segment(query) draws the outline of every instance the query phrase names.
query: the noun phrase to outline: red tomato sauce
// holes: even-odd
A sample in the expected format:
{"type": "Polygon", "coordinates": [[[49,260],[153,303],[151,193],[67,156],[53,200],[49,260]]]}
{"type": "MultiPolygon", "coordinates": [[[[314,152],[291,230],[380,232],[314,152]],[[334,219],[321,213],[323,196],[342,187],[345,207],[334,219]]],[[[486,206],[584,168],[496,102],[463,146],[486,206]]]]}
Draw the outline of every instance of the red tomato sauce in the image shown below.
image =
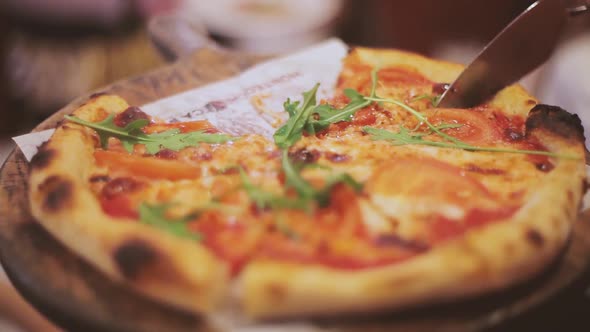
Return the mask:
{"type": "Polygon", "coordinates": [[[449,218],[439,217],[434,220],[430,228],[430,240],[434,243],[440,243],[463,234],[470,229],[475,229],[486,225],[512,216],[518,209],[518,207],[506,207],[494,210],[488,210],[474,209],[468,212],[464,219],[460,221],[447,219],[449,218]]]}
{"type": "Polygon", "coordinates": [[[108,198],[104,196],[101,197],[100,202],[102,208],[105,213],[113,217],[125,218],[138,219],[139,215],[137,209],[133,207],[129,198],[123,195],[119,195],[108,198]]]}

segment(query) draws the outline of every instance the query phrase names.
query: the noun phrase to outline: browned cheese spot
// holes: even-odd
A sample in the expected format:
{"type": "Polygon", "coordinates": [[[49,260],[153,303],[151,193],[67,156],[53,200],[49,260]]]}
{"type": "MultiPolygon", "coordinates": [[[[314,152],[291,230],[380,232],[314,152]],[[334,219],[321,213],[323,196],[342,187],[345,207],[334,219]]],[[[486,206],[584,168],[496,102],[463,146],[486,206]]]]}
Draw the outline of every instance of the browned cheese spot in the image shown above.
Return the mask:
{"type": "Polygon", "coordinates": [[[531,107],[536,105],[537,103],[536,101],[532,99],[527,99],[529,100],[525,101],[525,106],[531,107]]]}
{"type": "Polygon", "coordinates": [[[102,174],[97,174],[90,177],[89,180],[90,183],[102,183],[110,181],[110,177],[108,175],[102,174]]]}
{"type": "Polygon", "coordinates": [[[556,106],[552,106],[541,104],[534,106],[530,112],[526,122],[526,132],[528,136],[533,131],[537,129],[543,129],[566,139],[572,139],[582,143],[585,141],[584,134],[584,130],[580,119],[577,115],[568,113],[568,112],[556,106]]]}
{"type": "Polygon", "coordinates": [[[161,150],[155,154],[155,156],[162,159],[166,159],[173,160],[178,158],[178,153],[175,151],[168,149],[163,149],[161,150]]]}
{"type": "Polygon", "coordinates": [[[532,229],[528,229],[525,233],[525,236],[528,242],[534,246],[540,248],[544,245],[545,240],[541,233],[535,229],[530,228],[532,229]]]}
{"type": "Polygon", "coordinates": [[[115,116],[114,121],[115,125],[120,127],[124,127],[133,122],[137,120],[149,120],[149,116],[138,107],[130,106],[124,111],[120,113],[115,116]]]}
{"type": "Polygon", "coordinates": [[[409,251],[418,252],[424,252],[430,249],[429,245],[418,240],[410,239],[405,239],[395,234],[382,234],[375,238],[374,243],[377,247],[398,247],[409,251]]]}
{"type": "Polygon", "coordinates": [[[48,178],[37,187],[44,197],[42,206],[45,211],[52,212],[56,212],[65,208],[69,208],[72,204],[73,192],[73,186],[70,181],[57,175],[53,175],[48,178]]]}
{"type": "Polygon", "coordinates": [[[316,150],[310,150],[303,148],[300,149],[293,152],[289,152],[289,157],[295,162],[308,163],[312,163],[316,162],[319,158],[320,156],[320,152],[316,150]]]}
{"type": "Polygon", "coordinates": [[[266,286],[266,291],[273,302],[278,304],[279,303],[283,303],[287,296],[287,290],[284,286],[279,284],[271,283],[270,285],[266,286]]]}
{"type": "Polygon", "coordinates": [[[538,170],[546,173],[549,172],[555,168],[555,166],[551,161],[547,160],[546,161],[535,163],[535,166],[538,170]]]}
{"type": "Polygon", "coordinates": [[[113,254],[114,260],[118,268],[123,276],[128,279],[133,280],[139,279],[142,275],[142,271],[145,271],[158,261],[158,254],[156,250],[145,241],[138,239],[130,239],[125,242],[116,249],[113,254]]]}
{"type": "Polygon", "coordinates": [[[106,198],[113,198],[119,195],[132,193],[144,187],[145,185],[144,183],[134,179],[130,177],[120,177],[111,180],[104,186],[100,194],[106,198]]]}
{"type": "Polygon", "coordinates": [[[505,170],[492,168],[482,168],[477,165],[473,164],[469,164],[465,165],[465,171],[489,175],[502,175],[506,173],[505,170]]]}
{"type": "Polygon", "coordinates": [[[37,170],[45,168],[49,166],[51,162],[57,155],[57,151],[52,149],[48,148],[44,145],[39,150],[31,160],[30,165],[32,170],[35,169],[37,170]]]}

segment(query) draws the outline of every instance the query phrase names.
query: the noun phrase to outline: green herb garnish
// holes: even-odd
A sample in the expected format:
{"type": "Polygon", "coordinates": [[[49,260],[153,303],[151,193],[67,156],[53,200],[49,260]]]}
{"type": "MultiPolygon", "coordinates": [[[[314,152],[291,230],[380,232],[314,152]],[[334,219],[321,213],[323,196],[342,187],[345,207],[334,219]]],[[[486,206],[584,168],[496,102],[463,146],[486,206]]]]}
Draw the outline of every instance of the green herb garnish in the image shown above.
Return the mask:
{"type": "Polygon", "coordinates": [[[98,122],[89,122],[73,116],[65,116],[66,119],[75,123],[89,127],[97,131],[102,148],[106,148],[108,144],[108,138],[113,137],[118,138],[127,152],[131,153],[135,144],[141,144],[145,145],[147,153],[154,154],[163,149],[168,149],[178,151],[184,148],[197,145],[202,142],[207,143],[224,143],[236,138],[222,134],[212,134],[202,131],[198,131],[186,133],[181,133],[179,129],[172,129],[159,133],[149,134],[145,134],[141,129],[149,124],[149,120],[143,119],[136,120],[123,127],[117,126],[114,122],[115,115],[111,114],[105,120],[98,122]]]}
{"type": "Polygon", "coordinates": [[[430,102],[431,106],[436,107],[441,97],[441,95],[422,94],[413,98],[410,102],[415,102],[426,99],[427,100],[430,102]]]}
{"type": "Polygon", "coordinates": [[[283,195],[270,192],[262,189],[254,185],[244,170],[240,168],[240,175],[243,187],[249,197],[254,203],[258,209],[279,209],[283,208],[304,209],[305,207],[303,202],[296,198],[289,198],[283,195]]]}
{"type": "MultiPolygon", "coordinates": [[[[274,139],[277,146],[283,150],[295,144],[302,136],[304,132],[312,135],[326,128],[331,124],[343,121],[350,121],[355,113],[359,110],[371,104],[369,99],[353,89],[345,89],[344,94],[351,100],[343,109],[338,109],[326,104],[316,105],[316,95],[319,84],[317,84],[311,89],[303,94],[303,102],[292,102],[288,99],[283,106],[289,117],[286,123],[275,132],[274,139]]],[[[376,98],[377,68],[375,68],[371,74],[372,79],[371,98],[376,98]]]]}
{"type": "Polygon", "coordinates": [[[436,146],[436,147],[460,149],[471,151],[498,152],[509,153],[539,155],[568,159],[580,159],[576,156],[560,154],[544,151],[503,148],[489,147],[481,147],[468,144],[441,131],[445,129],[454,128],[455,124],[445,124],[438,126],[433,125],[420,113],[416,110],[402,102],[393,99],[379,98],[369,98],[369,100],[394,104],[401,107],[406,110],[419,120],[421,124],[425,124],[431,132],[426,134],[422,133],[416,134],[410,132],[407,128],[401,127],[397,133],[387,130],[369,127],[364,127],[363,131],[371,135],[372,140],[383,140],[390,141],[396,145],[407,145],[411,144],[418,145],[436,146]],[[422,137],[431,134],[435,134],[444,139],[442,142],[425,140],[422,137]]]}
{"type": "Polygon", "coordinates": [[[152,205],[144,202],[139,207],[139,219],[141,223],[156,227],[173,235],[198,241],[202,239],[201,235],[190,230],[187,223],[195,218],[195,215],[191,215],[181,218],[168,218],[166,215],[167,210],[171,207],[171,204],[152,205]]]}
{"type": "Polygon", "coordinates": [[[284,104],[284,107],[290,116],[287,122],[281,127],[273,135],[276,145],[282,148],[287,148],[291,146],[301,138],[303,133],[303,130],[307,123],[311,113],[316,107],[316,95],[319,84],[318,82],[311,90],[303,93],[303,102],[292,102],[288,99],[284,104]]]}
{"type": "Polygon", "coordinates": [[[362,191],[362,185],[354,180],[349,174],[343,173],[335,174],[328,176],[325,185],[319,189],[314,188],[311,184],[300,175],[305,166],[295,164],[290,160],[287,150],[283,150],[281,162],[281,166],[285,176],[286,187],[294,189],[297,195],[294,197],[289,197],[284,194],[273,193],[260,189],[252,183],[243,169],[239,169],[244,189],[250,198],[256,205],[259,209],[274,209],[287,208],[304,210],[310,212],[314,203],[316,203],[321,207],[325,207],[329,202],[330,194],[333,187],[338,184],[342,183],[350,186],[356,191],[362,191]]]}
{"type": "MultiPolygon", "coordinates": [[[[343,121],[350,121],[355,113],[359,110],[370,105],[371,101],[354,89],[345,89],[344,93],[350,100],[349,104],[341,109],[336,109],[326,104],[318,106],[312,113],[312,115],[306,128],[310,128],[312,129],[307,131],[312,134],[326,128],[331,124],[343,121]]],[[[372,84],[370,98],[376,98],[377,72],[377,67],[371,72],[372,84]]]]}

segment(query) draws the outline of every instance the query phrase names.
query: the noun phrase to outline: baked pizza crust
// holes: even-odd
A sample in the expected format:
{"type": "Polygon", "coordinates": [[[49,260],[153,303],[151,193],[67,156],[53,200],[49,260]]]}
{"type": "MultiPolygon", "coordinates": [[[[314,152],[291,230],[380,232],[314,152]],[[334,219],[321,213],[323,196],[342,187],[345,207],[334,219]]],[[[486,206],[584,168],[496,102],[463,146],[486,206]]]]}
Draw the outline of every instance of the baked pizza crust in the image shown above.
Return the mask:
{"type": "MultiPolygon", "coordinates": [[[[292,317],[306,315],[316,316],[398,309],[434,301],[446,301],[500,289],[534,276],[552,261],[566,245],[582,198],[585,176],[583,134],[579,119],[558,108],[536,106],[527,119],[527,135],[534,136],[551,151],[580,156],[580,160],[556,159],[554,168],[523,207],[511,219],[470,231],[461,237],[447,242],[409,260],[389,266],[356,271],[340,270],[317,265],[307,265],[266,260],[254,261],[247,265],[237,280],[239,299],[248,315],[255,318],[292,317]]],[[[203,313],[217,308],[222,299],[229,294],[229,275],[226,265],[199,243],[163,233],[143,224],[106,215],[86,183],[94,166],[93,152],[97,143],[93,130],[71,123],[65,123],[60,126],[31,162],[29,193],[32,214],[51,234],[113,279],[118,280],[155,299],[192,311],[203,313]]],[[[358,48],[351,54],[365,63],[379,66],[406,65],[416,68],[426,77],[436,82],[451,82],[459,73],[463,66],[428,59],[418,55],[399,51],[358,48]]],[[[503,89],[490,103],[514,114],[526,115],[537,102],[518,85],[503,89]]],[[[77,117],[95,122],[98,109],[113,113],[121,112],[129,106],[121,98],[114,96],[96,96],[74,112],[77,117]]]]}
{"type": "MultiPolygon", "coordinates": [[[[49,141],[43,145],[30,163],[29,195],[32,214],[50,233],[75,252],[112,278],[123,282],[142,293],[151,297],[194,312],[205,312],[215,307],[223,297],[228,278],[227,267],[205,248],[196,242],[172,236],[132,220],[111,217],[105,213],[87,184],[94,161],[93,153],[98,140],[92,130],[73,123],[67,123],[60,126],[49,141]]],[[[104,95],[92,98],[73,113],[80,118],[89,121],[97,121],[96,114],[99,109],[112,113],[122,112],[129,106],[121,97],[104,95]]]]}

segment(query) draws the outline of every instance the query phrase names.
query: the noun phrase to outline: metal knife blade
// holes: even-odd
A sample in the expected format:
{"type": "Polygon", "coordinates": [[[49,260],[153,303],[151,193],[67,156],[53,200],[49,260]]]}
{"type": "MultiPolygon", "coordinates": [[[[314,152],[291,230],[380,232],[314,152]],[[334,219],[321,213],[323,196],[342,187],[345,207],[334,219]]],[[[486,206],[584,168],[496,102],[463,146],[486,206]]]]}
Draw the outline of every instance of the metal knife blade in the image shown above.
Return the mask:
{"type": "Polygon", "coordinates": [[[505,87],[515,82],[545,62],[550,56],[557,43],[568,16],[568,11],[560,0],[539,0],[530,6],[497,35],[469,65],[442,95],[437,105],[438,107],[453,108],[467,108],[475,106],[483,102],[505,87]]]}

